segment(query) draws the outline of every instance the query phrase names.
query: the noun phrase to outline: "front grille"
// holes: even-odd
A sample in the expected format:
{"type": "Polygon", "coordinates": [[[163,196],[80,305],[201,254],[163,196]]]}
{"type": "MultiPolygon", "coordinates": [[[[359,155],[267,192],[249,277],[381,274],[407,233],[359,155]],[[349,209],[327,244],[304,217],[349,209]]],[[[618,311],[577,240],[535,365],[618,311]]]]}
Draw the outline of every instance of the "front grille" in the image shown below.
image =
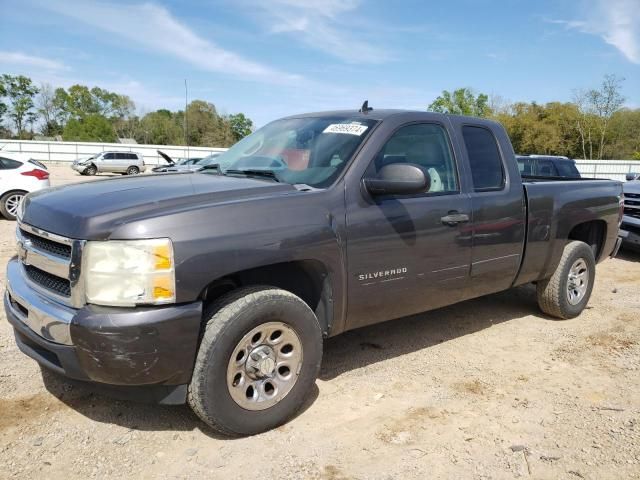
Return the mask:
{"type": "Polygon", "coordinates": [[[25,269],[28,277],[36,284],[57,294],[66,297],[71,297],[71,289],[69,280],[56,276],[30,265],[25,265],[25,269]]]}
{"type": "Polygon", "coordinates": [[[22,229],[21,228],[20,234],[27,239],[38,249],[58,256],[67,259],[71,258],[71,246],[69,245],[62,244],[52,240],[32,234],[22,229]]]}
{"type": "Polygon", "coordinates": [[[624,193],[624,215],[625,215],[640,219],[640,193],[624,193]]]}

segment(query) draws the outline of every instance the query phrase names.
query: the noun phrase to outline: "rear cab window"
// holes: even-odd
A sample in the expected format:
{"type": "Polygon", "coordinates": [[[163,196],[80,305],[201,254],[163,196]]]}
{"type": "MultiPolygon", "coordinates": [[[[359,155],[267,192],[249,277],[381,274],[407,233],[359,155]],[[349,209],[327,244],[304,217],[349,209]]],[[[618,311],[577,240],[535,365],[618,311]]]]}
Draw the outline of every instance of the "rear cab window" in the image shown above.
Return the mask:
{"type": "Polygon", "coordinates": [[[554,164],[551,160],[538,160],[538,175],[547,177],[552,176],[559,176],[554,164]]]}
{"type": "Polygon", "coordinates": [[[466,125],[462,127],[462,133],[471,169],[474,189],[477,192],[494,191],[503,189],[505,184],[505,173],[503,164],[496,138],[488,128],[477,126],[466,125]]]}
{"type": "Polygon", "coordinates": [[[524,158],[518,157],[517,160],[519,171],[521,175],[533,175],[532,161],[528,158],[524,158]]]}
{"type": "Polygon", "coordinates": [[[580,178],[580,174],[575,164],[571,161],[561,161],[556,163],[557,170],[559,171],[559,175],[563,177],[576,178],[580,178]]]}

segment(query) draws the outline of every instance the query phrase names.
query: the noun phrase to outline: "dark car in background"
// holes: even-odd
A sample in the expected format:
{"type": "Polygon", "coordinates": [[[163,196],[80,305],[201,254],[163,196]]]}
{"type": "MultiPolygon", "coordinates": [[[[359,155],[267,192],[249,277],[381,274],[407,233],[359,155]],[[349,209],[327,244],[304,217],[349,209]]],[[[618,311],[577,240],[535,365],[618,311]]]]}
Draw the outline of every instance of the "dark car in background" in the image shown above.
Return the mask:
{"type": "Polygon", "coordinates": [[[548,177],[582,178],[576,166],[575,161],[567,157],[561,156],[531,155],[516,155],[519,170],[522,175],[548,177]]]}

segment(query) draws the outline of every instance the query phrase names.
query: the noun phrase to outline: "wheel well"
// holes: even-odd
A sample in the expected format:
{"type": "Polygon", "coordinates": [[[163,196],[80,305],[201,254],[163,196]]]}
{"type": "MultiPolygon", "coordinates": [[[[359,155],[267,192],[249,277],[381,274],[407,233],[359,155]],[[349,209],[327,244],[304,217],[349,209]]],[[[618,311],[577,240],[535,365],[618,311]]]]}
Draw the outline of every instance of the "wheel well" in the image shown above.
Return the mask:
{"type": "Polygon", "coordinates": [[[276,287],[290,292],[301,298],[314,312],[320,324],[323,334],[327,335],[331,327],[333,315],[333,295],[330,279],[326,268],[321,262],[313,260],[304,260],[302,261],[286,262],[259,267],[237,272],[211,282],[202,292],[201,297],[205,304],[210,303],[226,293],[241,287],[256,285],[264,285],[276,287]]]}
{"type": "Polygon", "coordinates": [[[13,193],[25,193],[25,194],[29,193],[28,191],[20,189],[13,189],[5,191],[1,195],[0,193],[0,197],[3,197],[8,194],[13,193]]]}
{"type": "Polygon", "coordinates": [[[568,240],[576,240],[584,242],[592,248],[596,262],[599,258],[605,241],[607,225],[603,220],[593,220],[587,222],[581,223],[573,227],[568,236],[568,240]]]}

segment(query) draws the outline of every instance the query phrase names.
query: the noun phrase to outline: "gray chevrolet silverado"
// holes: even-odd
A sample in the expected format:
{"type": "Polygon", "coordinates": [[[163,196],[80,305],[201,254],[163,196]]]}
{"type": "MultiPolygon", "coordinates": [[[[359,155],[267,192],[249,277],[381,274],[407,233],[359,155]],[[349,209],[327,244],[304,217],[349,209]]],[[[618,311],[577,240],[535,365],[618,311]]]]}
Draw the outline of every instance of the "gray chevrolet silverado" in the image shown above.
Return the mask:
{"type": "Polygon", "coordinates": [[[359,327],[441,307],[531,282],[536,284],[540,309],[551,317],[570,318],[579,315],[588,302],[594,282],[596,263],[616,253],[622,210],[622,186],[616,181],[521,177],[509,138],[500,124],[486,120],[431,113],[388,110],[372,111],[340,111],[299,115],[272,122],[236,144],[203,172],[158,174],[77,184],[30,194],[22,204],[17,229],[18,255],[9,261],[4,306],[20,349],[45,367],[72,378],[114,386],[170,404],[188,403],[200,418],[217,431],[230,435],[256,434],[282,424],[299,410],[315,381],[322,361],[323,339],[359,327]]]}

